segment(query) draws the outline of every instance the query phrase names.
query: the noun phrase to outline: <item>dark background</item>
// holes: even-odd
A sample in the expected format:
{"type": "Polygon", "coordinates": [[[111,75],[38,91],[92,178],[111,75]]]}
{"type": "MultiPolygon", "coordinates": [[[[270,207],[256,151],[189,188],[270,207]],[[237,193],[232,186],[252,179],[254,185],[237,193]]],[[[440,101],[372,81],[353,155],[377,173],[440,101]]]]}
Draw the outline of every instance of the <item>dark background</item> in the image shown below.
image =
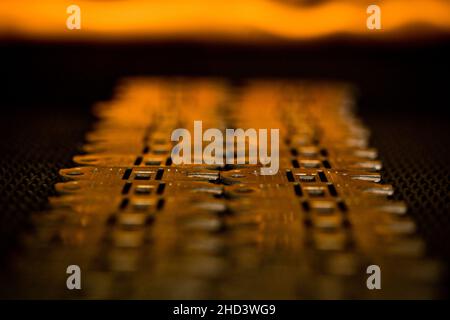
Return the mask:
{"type": "Polygon", "coordinates": [[[360,116],[372,132],[372,145],[377,148],[384,163],[384,180],[397,188],[394,198],[406,201],[432,256],[450,257],[450,235],[449,198],[450,193],[449,144],[450,131],[447,111],[450,107],[449,81],[450,69],[450,39],[435,39],[418,43],[368,42],[337,38],[310,43],[253,45],[225,43],[168,42],[147,44],[141,43],[41,43],[6,40],[0,43],[0,67],[2,80],[0,102],[2,114],[0,118],[0,251],[2,256],[18,247],[18,234],[32,230],[29,214],[45,209],[48,204],[47,196],[54,194],[53,184],[59,180],[58,169],[72,165],[71,157],[79,152],[85,134],[95,119],[89,112],[93,103],[110,98],[117,80],[126,75],[201,76],[221,76],[238,81],[247,77],[293,78],[348,81],[358,88],[358,104],[360,116]]]}

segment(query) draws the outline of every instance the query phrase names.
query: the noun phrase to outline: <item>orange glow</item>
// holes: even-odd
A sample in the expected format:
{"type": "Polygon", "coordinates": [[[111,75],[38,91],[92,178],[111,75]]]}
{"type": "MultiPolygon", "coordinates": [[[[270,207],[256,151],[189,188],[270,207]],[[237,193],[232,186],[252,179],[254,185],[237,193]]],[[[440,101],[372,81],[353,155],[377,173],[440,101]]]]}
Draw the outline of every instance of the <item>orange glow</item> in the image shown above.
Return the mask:
{"type": "Polygon", "coordinates": [[[109,39],[135,38],[148,40],[165,38],[191,38],[250,40],[275,38],[290,39],[305,39],[321,37],[341,33],[363,35],[374,34],[381,36],[397,31],[403,27],[425,25],[450,33],[450,0],[388,0],[381,1],[367,0],[325,1],[315,5],[295,5],[290,2],[262,0],[228,0],[224,1],[202,0],[157,0],[153,1],[135,0],[98,1],[88,0],[65,1],[61,0],[15,0],[7,1],[3,0],[0,4],[0,36],[18,35],[24,37],[78,39],[82,38],[109,39]],[[382,30],[374,31],[366,29],[366,9],[369,4],[378,4],[381,8],[382,30]],[[81,30],[66,30],[67,7],[75,2],[81,9],[81,30]]]}

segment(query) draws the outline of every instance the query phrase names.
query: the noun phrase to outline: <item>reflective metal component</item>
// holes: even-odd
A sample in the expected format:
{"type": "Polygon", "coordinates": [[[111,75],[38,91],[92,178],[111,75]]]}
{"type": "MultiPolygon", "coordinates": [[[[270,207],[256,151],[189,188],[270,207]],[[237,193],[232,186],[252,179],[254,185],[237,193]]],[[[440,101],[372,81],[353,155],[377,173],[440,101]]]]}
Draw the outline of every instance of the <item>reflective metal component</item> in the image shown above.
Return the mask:
{"type": "Polygon", "coordinates": [[[73,298],[73,292],[58,289],[64,287],[64,276],[67,265],[79,264],[83,275],[83,289],[80,295],[86,298],[218,298],[390,298],[415,297],[428,298],[437,295],[443,268],[441,264],[426,257],[424,243],[416,232],[416,224],[407,216],[405,203],[386,200],[393,192],[392,186],[381,184],[381,163],[376,160],[377,151],[368,147],[369,132],[353,114],[351,88],[338,84],[315,84],[274,81],[251,81],[239,90],[219,81],[206,79],[172,80],[152,78],[122,81],[114,100],[96,105],[94,112],[99,120],[94,130],[87,135],[86,153],[73,159],[80,167],[60,170],[65,181],[56,185],[59,196],[49,200],[53,207],[50,212],[34,216],[35,233],[23,239],[24,253],[16,262],[20,283],[15,283],[19,297],[42,297],[73,298]],[[193,129],[193,120],[203,120],[203,128],[275,128],[280,129],[280,170],[273,176],[260,175],[259,165],[242,164],[208,165],[174,165],[170,158],[172,129],[180,128],[193,129]],[[366,267],[372,264],[380,265],[382,272],[383,291],[378,293],[366,289],[366,267]],[[29,287],[39,288],[39,293],[29,287]]]}

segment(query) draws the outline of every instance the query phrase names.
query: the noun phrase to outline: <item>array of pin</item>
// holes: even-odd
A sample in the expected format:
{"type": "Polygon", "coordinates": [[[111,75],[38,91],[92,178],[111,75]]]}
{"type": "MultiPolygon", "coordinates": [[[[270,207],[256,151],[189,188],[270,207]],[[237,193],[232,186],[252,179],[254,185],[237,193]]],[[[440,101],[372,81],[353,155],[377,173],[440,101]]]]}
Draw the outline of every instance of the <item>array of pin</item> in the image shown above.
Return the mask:
{"type": "Polygon", "coordinates": [[[352,89],[342,84],[269,81],[250,81],[236,85],[215,79],[172,79],[145,78],[124,80],[118,88],[114,100],[96,105],[94,111],[99,118],[94,129],[87,135],[86,154],[73,158],[79,167],[60,170],[66,181],[56,185],[59,196],[51,199],[52,211],[35,215],[35,232],[24,238],[24,253],[15,260],[14,274],[9,280],[16,295],[21,297],[198,299],[283,298],[429,298],[438,296],[443,265],[427,256],[423,240],[417,235],[415,222],[408,216],[405,204],[388,199],[393,192],[392,186],[381,183],[381,164],[377,159],[377,151],[368,146],[369,132],[354,115],[352,89]],[[204,128],[280,129],[280,168],[276,175],[260,175],[259,165],[215,165],[173,164],[170,155],[173,145],[169,138],[175,128],[192,129],[194,120],[201,120],[204,128]],[[73,264],[80,266],[82,273],[82,290],[67,290],[66,285],[66,267],[73,264]],[[366,268],[376,264],[381,268],[382,290],[368,290],[366,268]]]}

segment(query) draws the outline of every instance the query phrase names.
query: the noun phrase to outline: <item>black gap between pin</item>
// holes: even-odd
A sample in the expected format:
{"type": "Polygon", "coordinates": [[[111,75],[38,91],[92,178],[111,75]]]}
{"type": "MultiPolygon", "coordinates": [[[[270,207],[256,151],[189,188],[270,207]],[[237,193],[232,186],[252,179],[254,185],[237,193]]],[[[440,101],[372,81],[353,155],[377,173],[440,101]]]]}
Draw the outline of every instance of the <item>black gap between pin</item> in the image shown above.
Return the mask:
{"type": "Polygon", "coordinates": [[[157,171],[155,178],[155,180],[161,180],[163,176],[164,172],[164,169],[160,168],[157,171]]]}
{"type": "Polygon", "coordinates": [[[338,204],[337,203],[339,209],[343,212],[347,212],[348,209],[344,201],[339,201],[338,204]]]}
{"type": "Polygon", "coordinates": [[[328,151],[325,149],[321,149],[320,152],[321,155],[325,157],[328,157],[328,151]]]}
{"type": "Polygon", "coordinates": [[[161,193],[162,195],[165,189],[165,183],[160,183],[158,186],[157,190],[157,194],[161,195],[161,193]]]}
{"type": "Polygon", "coordinates": [[[123,195],[129,194],[128,193],[132,185],[132,183],[130,182],[126,182],[123,187],[122,192],[123,195]]]}
{"type": "Polygon", "coordinates": [[[318,173],[319,179],[320,177],[321,182],[328,182],[327,178],[324,172],[323,171],[319,171],[318,173]]]}
{"type": "Polygon", "coordinates": [[[295,184],[294,185],[294,190],[297,196],[302,197],[303,195],[300,185],[297,183],[295,184]]]}
{"type": "Polygon", "coordinates": [[[164,207],[165,201],[164,199],[159,199],[158,203],[157,204],[157,210],[160,210],[164,207]]]}
{"type": "Polygon", "coordinates": [[[124,198],[121,203],[119,207],[121,209],[119,210],[123,210],[128,206],[129,200],[128,198],[124,198]]]}
{"type": "Polygon", "coordinates": [[[298,152],[296,148],[291,148],[290,151],[293,157],[294,156],[298,156],[298,152]]]}
{"type": "Polygon", "coordinates": [[[338,195],[337,191],[334,185],[332,184],[328,184],[328,189],[331,196],[335,197],[339,196],[338,195]]]}
{"type": "Polygon", "coordinates": [[[294,175],[293,177],[292,171],[286,171],[286,175],[289,182],[295,182],[294,175]]]}
{"type": "Polygon", "coordinates": [[[135,166],[139,166],[142,162],[143,161],[143,157],[142,156],[138,156],[135,161],[134,164],[135,166]]]}
{"type": "Polygon", "coordinates": [[[310,211],[310,207],[308,202],[307,201],[303,201],[302,204],[302,208],[303,206],[304,211],[308,212],[310,211]]]}
{"type": "Polygon", "coordinates": [[[130,176],[132,172],[132,169],[128,168],[127,168],[124,173],[123,178],[122,176],[122,180],[126,180],[129,179],[130,176]]]}

